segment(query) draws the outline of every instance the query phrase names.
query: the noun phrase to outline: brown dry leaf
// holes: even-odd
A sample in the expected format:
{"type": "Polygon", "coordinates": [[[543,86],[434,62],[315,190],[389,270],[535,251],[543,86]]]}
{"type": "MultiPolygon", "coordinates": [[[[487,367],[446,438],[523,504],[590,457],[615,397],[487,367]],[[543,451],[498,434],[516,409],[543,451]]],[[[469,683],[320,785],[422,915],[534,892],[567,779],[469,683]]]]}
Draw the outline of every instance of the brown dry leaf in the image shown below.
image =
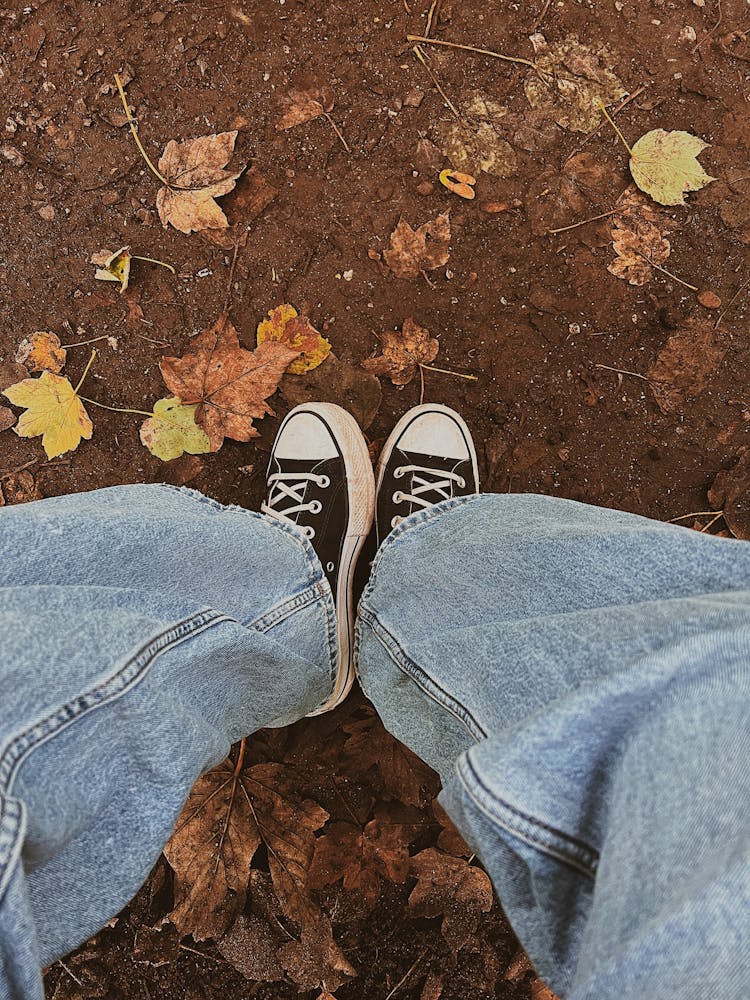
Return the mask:
{"type": "Polygon", "coordinates": [[[390,247],[384,251],[383,256],[386,262],[396,277],[403,278],[417,278],[422,271],[436,268],[446,263],[449,259],[450,228],[449,213],[444,211],[435,219],[420,226],[415,230],[401,218],[390,238],[390,247]]]}
{"type": "Polygon", "coordinates": [[[188,352],[182,357],[163,357],[160,366],[164,380],[169,389],[185,404],[198,403],[194,421],[205,430],[211,443],[211,451],[218,451],[226,436],[239,441],[247,441],[258,435],[252,421],[273,412],[264,400],[274,393],[285,370],[300,353],[278,342],[265,342],[252,352],[240,347],[237,330],[224,313],[212,327],[204,331],[191,342],[188,352]]]}
{"type": "Polygon", "coordinates": [[[248,239],[250,224],[263,213],[279,193],[278,189],[269,184],[256,167],[250,167],[239,179],[234,190],[225,197],[222,206],[229,223],[228,229],[212,229],[202,230],[200,235],[209,242],[224,249],[231,250],[238,244],[243,247],[248,239]]]}
{"type": "Polygon", "coordinates": [[[56,334],[45,331],[37,331],[21,341],[15,355],[15,363],[24,366],[31,372],[47,371],[58,374],[65,365],[67,353],[56,334]]]}
{"type": "Polygon", "coordinates": [[[166,228],[169,223],[185,234],[199,230],[228,228],[227,218],[214,199],[231,191],[244,167],[234,170],[225,169],[233,154],[237,134],[236,130],[179,142],[172,140],[168,143],[158,163],[158,168],[169,184],[159,190],[156,204],[162,224],[166,228]]]}
{"type": "Polygon", "coordinates": [[[501,133],[505,125],[504,119],[508,116],[508,109],[488,95],[477,90],[466,95],[461,109],[464,115],[460,119],[452,118],[439,125],[439,142],[446,156],[456,168],[476,176],[484,172],[500,178],[508,178],[517,171],[517,159],[514,149],[501,133]]]}
{"type": "Polygon", "coordinates": [[[559,1000],[554,993],[542,980],[537,977],[532,980],[530,986],[530,1000],[559,1000]]]}
{"type": "Polygon", "coordinates": [[[606,47],[590,48],[582,44],[575,35],[569,35],[561,41],[549,45],[539,32],[532,36],[536,54],[535,63],[540,73],[552,80],[548,86],[536,73],[530,73],[524,85],[526,96],[531,106],[563,127],[582,132],[590,132],[600,124],[601,118],[598,101],[607,106],[624,96],[627,91],[613,71],[615,59],[606,47]]]}
{"type": "Polygon", "coordinates": [[[302,403],[315,401],[336,403],[351,412],[362,429],[366,430],[372,423],[376,416],[382,400],[382,387],[378,378],[360,368],[340,360],[332,352],[322,365],[302,376],[284,376],[279,387],[283,399],[292,407],[302,403]]]}
{"type": "Polygon", "coordinates": [[[257,328],[257,341],[258,345],[268,340],[281,342],[299,354],[286,371],[291,375],[302,375],[317,368],[331,352],[331,344],[314,327],[306,315],[299,315],[296,309],[289,304],[285,303],[269,311],[268,318],[261,321],[257,328]]]}
{"type": "Polygon", "coordinates": [[[333,937],[330,921],[320,911],[317,919],[303,927],[300,941],[291,941],[279,949],[278,956],[288,974],[302,990],[321,988],[325,990],[335,990],[345,982],[358,974],[346,958],[333,937]]]}
{"type": "Polygon", "coordinates": [[[411,873],[418,881],[409,898],[409,906],[415,916],[430,917],[442,917],[441,931],[449,947],[454,954],[467,943],[477,929],[481,913],[490,911],[493,900],[492,886],[489,877],[480,868],[470,866],[467,862],[444,853],[434,848],[427,848],[411,859],[411,873]]]}
{"type": "Polygon", "coordinates": [[[427,976],[420,995],[420,1000],[439,1000],[443,992],[443,983],[435,973],[431,972],[427,976]]]}
{"type": "Polygon", "coordinates": [[[359,777],[365,771],[374,766],[378,768],[386,792],[392,797],[406,804],[419,807],[424,806],[434,798],[439,788],[439,781],[435,772],[414,753],[387,732],[378,718],[373,714],[366,718],[344,724],[343,729],[348,735],[342,750],[341,773],[359,777]]]}
{"type": "Polygon", "coordinates": [[[650,222],[633,220],[632,227],[618,224],[612,228],[613,248],[618,257],[608,265],[607,270],[615,276],[627,281],[632,285],[641,286],[648,282],[653,275],[653,264],[661,265],[670,255],[670,244],[657,227],[650,222]]]}
{"type": "Polygon", "coordinates": [[[712,326],[688,319],[683,329],[671,336],[659,354],[655,363],[646,374],[658,406],[663,413],[680,411],[686,399],[697,396],[705,389],[709,376],[715,372],[724,357],[725,350],[718,345],[717,336],[712,326]]]}
{"type": "Polygon", "coordinates": [[[382,877],[399,885],[405,881],[409,871],[409,846],[424,827],[424,818],[418,810],[395,803],[383,803],[377,808],[375,817],[363,827],[347,822],[335,822],[328,825],[323,835],[316,840],[314,857],[309,873],[309,887],[320,888],[342,879],[344,888],[348,891],[359,892],[372,905],[380,895],[382,877]]]}
{"type": "Polygon", "coordinates": [[[309,80],[300,81],[294,86],[290,87],[289,91],[281,98],[282,114],[275,127],[279,131],[286,130],[314,119],[330,112],[334,105],[334,95],[332,90],[327,84],[319,84],[309,80]]]}
{"type": "Polygon", "coordinates": [[[432,804],[432,809],[435,816],[442,828],[437,840],[438,847],[445,852],[456,857],[470,857],[472,852],[444,809],[436,799],[432,804]]]}
{"type": "Polygon", "coordinates": [[[382,354],[378,357],[365,360],[361,365],[365,370],[377,375],[384,375],[390,378],[394,385],[404,385],[409,383],[416,373],[420,364],[429,364],[436,359],[439,349],[439,342],[431,337],[428,330],[418,325],[411,316],[404,321],[401,333],[388,331],[380,335],[382,354]]]}
{"type": "Polygon", "coordinates": [[[578,222],[601,211],[600,207],[608,198],[616,179],[611,166],[586,151],[568,158],[561,172],[550,166],[533,180],[527,192],[524,205],[533,232],[538,235],[578,222]]]}
{"type": "Polygon", "coordinates": [[[247,979],[259,982],[272,982],[284,979],[284,971],[278,956],[278,950],[281,943],[288,940],[280,928],[257,916],[240,914],[224,937],[217,942],[217,947],[225,959],[247,979]]]}
{"type": "Polygon", "coordinates": [[[21,470],[4,477],[3,484],[5,499],[8,504],[17,504],[42,499],[43,495],[33,475],[27,470],[21,470]]]}
{"type": "Polygon", "coordinates": [[[8,429],[16,423],[16,418],[10,408],[0,405],[0,432],[8,429]]]}
{"type": "Polygon", "coordinates": [[[739,458],[731,469],[719,471],[708,493],[709,502],[713,508],[724,511],[724,520],[734,536],[741,539],[750,540],[750,448],[741,450],[739,458]]]}

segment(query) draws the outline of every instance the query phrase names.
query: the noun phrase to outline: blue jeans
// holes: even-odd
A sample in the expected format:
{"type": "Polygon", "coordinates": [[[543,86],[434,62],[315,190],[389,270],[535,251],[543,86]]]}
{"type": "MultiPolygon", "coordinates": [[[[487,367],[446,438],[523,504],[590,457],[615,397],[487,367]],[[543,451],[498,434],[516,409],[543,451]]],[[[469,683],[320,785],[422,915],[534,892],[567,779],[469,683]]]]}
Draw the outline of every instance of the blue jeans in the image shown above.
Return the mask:
{"type": "MultiPolygon", "coordinates": [[[[360,608],[357,645],[359,679],[389,729],[441,773],[445,807],[486,867],[520,939],[543,977],[563,997],[578,1000],[737,1000],[750,983],[750,546],[625,514],[543,496],[486,495],[447,502],[406,519],[382,545],[360,608]]],[[[260,727],[290,724],[321,704],[332,689],[335,648],[333,605],[326,580],[310,544],[292,528],[241,508],[222,506],[192,491],[164,486],[128,486],[3,508],[0,523],[0,999],[36,1000],[43,995],[39,969],[98,930],[135,893],[156,860],[196,776],[225,756],[232,742],[260,727]]]]}

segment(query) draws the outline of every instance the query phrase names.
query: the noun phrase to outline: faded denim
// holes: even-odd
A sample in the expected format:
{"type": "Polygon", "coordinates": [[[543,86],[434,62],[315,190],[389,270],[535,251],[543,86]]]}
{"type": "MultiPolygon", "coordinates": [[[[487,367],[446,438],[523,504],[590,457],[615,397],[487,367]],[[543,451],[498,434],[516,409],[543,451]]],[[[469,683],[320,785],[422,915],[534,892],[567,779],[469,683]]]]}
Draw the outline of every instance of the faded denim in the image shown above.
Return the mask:
{"type": "MultiPolygon", "coordinates": [[[[406,519],[384,542],[362,601],[357,641],[359,678],[389,728],[441,772],[445,806],[488,869],[511,921],[540,972],[561,996],[575,1000],[719,1000],[747,996],[750,979],[750,545],[547,496],[486,496],[450,501],[406,519]]],[[[40,968],[95,932],[133,895],[153,865],[196,776],[225,756],[232,742],[263,726],[289,724],[322,704],[334,686],[335,622],[329,587],[309,542],[287,525],[173,486],[127,486],[0,509],[0,999],[40,1000],[40,968]]]]}

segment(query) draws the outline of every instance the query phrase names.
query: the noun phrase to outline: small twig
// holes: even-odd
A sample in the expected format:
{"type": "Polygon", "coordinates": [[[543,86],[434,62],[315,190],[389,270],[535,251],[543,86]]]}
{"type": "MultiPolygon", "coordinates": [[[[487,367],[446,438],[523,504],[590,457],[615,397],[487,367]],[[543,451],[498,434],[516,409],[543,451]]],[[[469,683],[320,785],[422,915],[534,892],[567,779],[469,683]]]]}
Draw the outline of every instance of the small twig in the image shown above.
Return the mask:
{"type": "Polygon", "coordinates": [[[179,948],[208,960],[222,964],[231,964],[222,958],[221,958],[207,954],[184,944],[180,943],[179,948]]]}
{"type": "Polygon", "coordinates": [[[234,250],[228,277],[227,285],[224,304],[223,313],[227,314],[229,307],[231,298],[232,288],[239,247],[239,238],[236,239],[234,246],[234,250]]]}
{"type": "Polygon", "coordinates": [[[423,268],[420,272],[423,277],[430,288],[434,290],[437,286],[429,277],[425,270],[423,268]]]}
{"type": "Polygon", "coordinates": [[[649,259],[646,255],[637,250],[635,252],[645,260],[650,266],[664,274],[683,286],[696,293],[700,290],[697,287],[686,282],[658,264],[649,259]]]}
{"type": "Polygon", "coordinates": [[[551,230],[548,230],[548,234],[553,235],[568,231],[611,216],[617,213],[617,209],[614,209],[595,216],[567,226],[551,230]]]}
{"type": "Polygon", "coordinates": [[[642,374],[627,370],[625,370],[601,364],[595,364],[594,367],[599,369],[603,369],[623,375],[628,375],[649,382],[648,378],[642,374]]]}
{"type": "Polygon", "coordinates": [[[708,511],[692,512],[669,519],[668,523],[674,523],[679,521],[701,516],[710,516],[716,513],[713,509],[708,511]]]}
{"type": "Polygon", "coordinates": [[[420,394],[419,405],[422,405],[424,401],[425,390],[424,367],[422,364],[419,364],[420,382],[421,382],[420,389],[420,394]]]}
{"type": "Polygon", "coordinates": [[[431,7],[430,5],[425,31],[425,37],[429,37],[434,19],[439,13],[439,7],[442,0],[432,0],[431,7]]]}
{"type": "Polygon", "coordinates": [[[701,533],[705,532],[717,522],[720,518],[724,517],[724,511],[722,510],[717,513],[708,523],[699,529],[701,533]]]}
{"type": "Polygon", "coordinates": [[[411,975],[427,953],[428,949],[425,947],[418,957],[403,977],[389,993],[385,999],[386,1000],[392,1000],[392,998],[395,994],[411,975]]]}
{"type": "Polygon", "coordinates": [[[424,67],[430,76],[435,86],[449,109],[460,122],[461,116],[459,112],[448,97],[441,85],[437,77],[427,62],[423,52],[417,44],[413,48],[414,53],[417,58],[424,67]]]}
{"type": "Polygon", "coordinates": [[[87,340],[60,345],[65,349],[81,346],[85,346],[100,341],[109,339],[109,335],[102,335],[87,340]]]}
{"type": "Polygon", "coordinates": [[[17,468],[0,473],[0,480],[3,480],[19,473],[20,472],[25,470],[38,463],[39,459],[32,459],[32,460],[17,468]]]}
{"type": "Polygon", "coordinates": [[[135,124],[136,120],[131,114],[119,75],[116,73],[114,77],[128,121],[129,127],[138,148],[144,160],[149,168],[154,174],[165,186],[170,187],[169,183],[158,170],[149,157],[144,148],[139,138],[135,124]]]}
{"type": "Polygon", "coordinates": [[[750,276],[746,281],[742,283],[740,287],[720,315],[717,320],[714,327],[716,330],[726,314],[730,309],[734,303],[750,283],[750,276]]]}
{"type": "Polygon", "coordinates": [[[91,356],[79,381],[74,390],[74,392],[77,396],[80,388],[97,354],[96,348],[92,350],[91,356]]]}
{"type": "Polygon", "coordinates": [[[161,340],[157,340],[146,336],[135,331],[133,331],[135,336],[158,347],[169,347],[171,343],[161,340]]]}
{"type": "Polygon", "coordinates": [[[420,363],[420,367],[429,370],[450,375],[468,380],[478,381],[478,376],[470,374],[461,373],[426,364],[420,363]]]}
{"type": "Polygon", "coordinates": [[[601,99],[599,99],[598,104],[600,109],[615,131],[628,151],[631,158],[633,157],[633,151],[621,131],[607,111],[601,99]]]}
{"type": "Polygon", "coordinates": [[[58,963],[79,986],[83,988],[84,984],[61,959],[58,959],[58,963]]]}
{"type": "Polygon", "coordinates": [[[347,152],[351,154],[351,150],[347,143],[345,138],[339,128],[331,117],[329,113],[324,112],[324,116],[335,132],[347,152]]]}
{"type": "Polygon", "coordinates": [[[520,57],[512,57],[498,52],[469,45],[431,38],[425,36],[413,35],[409,34],[406,39],[410,42],[414,42],[442,46],[476,53],[499,59],[504,61],[528,66],[538,73],[540,73],[535,63],[531,60],[520,57]]]}
{"type": "Polygon", "coordinates": [[[536,32],[547,14],[551,5],[551,0],[546,0],[544,7],[541,13],[536,21],[534,25],[534,31],[536,32]]]}
{"type": "Polygon", "coordinates": [[[691,55],[695,53],[704,43],[707,40],[713,36],[721,24],[723,15],[722,13],[721,0],[717,0],[718,19],[715,24],[696,44],[691,51],[691,55]]]}

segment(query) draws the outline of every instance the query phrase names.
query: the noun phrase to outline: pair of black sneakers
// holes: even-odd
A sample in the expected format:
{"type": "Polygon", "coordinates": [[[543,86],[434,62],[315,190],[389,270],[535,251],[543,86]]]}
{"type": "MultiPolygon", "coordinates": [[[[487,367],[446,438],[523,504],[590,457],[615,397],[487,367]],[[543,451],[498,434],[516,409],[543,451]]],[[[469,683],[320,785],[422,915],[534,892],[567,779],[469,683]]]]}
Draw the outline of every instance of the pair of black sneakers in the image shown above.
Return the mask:
{"type": "Polygon", "coordinates": [[[377,545],[407,516],[450,498],[479,493],[476,451],[469,430],[460,416],[446,406],[425,403],[412,409],[399,421],[383,447],[375,479],[366,441],[355,419],[345,410],[328,402],[297,406],[284,418],[274,443],[267,475],[268,494],[260,510],[267,515],[296,526],[308,537],[320,560],[333,592],[338,626],[338,676],[332,695],[316,714],[334,709],[347,696],[355,677],[352,657],[355,610],[353,596],[354,574],[358,558],[375,521],[377,545]]]}

